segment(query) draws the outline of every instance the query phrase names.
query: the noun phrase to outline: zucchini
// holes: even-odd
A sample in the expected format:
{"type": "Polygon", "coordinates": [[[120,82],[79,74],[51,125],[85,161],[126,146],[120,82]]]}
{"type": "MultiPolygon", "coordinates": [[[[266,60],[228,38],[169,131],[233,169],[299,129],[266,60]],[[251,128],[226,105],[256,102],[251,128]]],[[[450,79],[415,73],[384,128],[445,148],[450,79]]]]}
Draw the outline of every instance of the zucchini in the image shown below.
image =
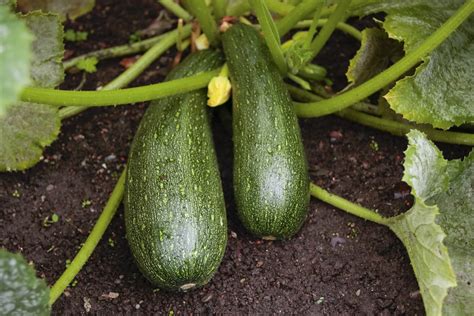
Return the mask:
{"type": "MultiPolygon", "coordinates": [[[[173,291],[186,290],[206,284],[217,270],[223,256],[227,241],[227,222],[222,188],[206,105],[207,98],[205,89],[157,100],[151,103],[142,120],[132,143],[128,165],[125,193],[125,221],[127,238],[133,257],[144,276],[154,285],[162,289],[173,291]]],[[[223,55],[214,51],[203,51],[191,55],[178,66],[166,79],[171,80],[193,75],[199,72],[213,70],[223,64],[223,55]]]]}
{"type": "Polygon", "coordinates": [[[309,201],[309,178],[306,159],[297,118],[292,108],[292,101],[276,66],[273,62],[268,49],[259,33],[252,27],[237,23],[223,34],[223,45],[229,69],[233,90],[233,102],[234,180],[234,191],[238,215],[246,229],[256,236],[268,239],[287,239],[299,230],[307,214],[309,201]]]}

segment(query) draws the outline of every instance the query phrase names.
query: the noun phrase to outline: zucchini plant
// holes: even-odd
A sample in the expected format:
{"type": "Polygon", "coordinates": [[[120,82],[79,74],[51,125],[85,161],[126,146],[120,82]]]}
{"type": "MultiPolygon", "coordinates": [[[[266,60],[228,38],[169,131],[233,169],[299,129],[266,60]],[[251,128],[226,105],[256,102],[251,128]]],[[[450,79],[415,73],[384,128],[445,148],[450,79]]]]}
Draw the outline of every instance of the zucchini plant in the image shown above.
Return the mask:
{"type": "Polygon", "coordinates": [[[125,220],[130,247],[141,272],[154,284],[168,290],[186,290],[206,284],[218,268],[227,242],[225,207],[206,106],[206,88],[209,84],[209,105],[225,104],[232,90],[234,153],[234,187],[239,217],[246,229],[256,236],[266,239],[287,239],[297,233],[307,213],[310,195],[351,214],[387,227],[395,233],[405,246],[418,282],[427,315],[463,315],[474,311],[473,265],[474,250],[474,200],[472,196],[474,179],[474,151],[462,160],[447,161],[432,141],[474,146],[474,78],[471,73],[474,65],[474,0],[427,1],[341,0],[334,1],[222,0],[186,0],[181,3],[165,0],[159,2],[181,20],[174,29],[169,32],[121,46],[106,48],[64,61],[63,19],[77,17],[91,9],[94,1],[84,1],[78,6],[57,0],[48,4],[24,1],[0,0],[0,172],[23,171],[40,162],[44,148],[52,143],[60,132],[61,121],[93,107],[115,106],[145,101],[152,101],[135,136],[128,162],[104,210],[81,249],[64,273],[49,290],[19,256],[0,250],[0,312],[19,314],[46,314],[88,260],[125,195],[125,220]],[[314,118],[331,114],[399,136],[408,137],[409,143],[405,156],[403,181],[410,185],[415,202],[408,212],[389,218],[335,195],[310,182],[297,118],[314,118]],[[56,89],[63,80],[65,70],[85,63],[100,67],[100,60],[144,52],[134,64],[99,91],[73,91],[56,89]],[[337,94],[324,89],[331,81],[327,70],[313,62],[336,28],[359,40],[361,44],[346,73],[349,85],[337,94]],[[203,46],[211,49],[190,55],[161,83],[131,88],[125,88],[154,61],[175,45],[179,55],[203,46]],[[362,17],[381,12],[385,14],[378,26],[360,31],[346,22],[351,17],[362,17]],[[381,96],[377,103],[369,101],[376,92],[381,96]]]}

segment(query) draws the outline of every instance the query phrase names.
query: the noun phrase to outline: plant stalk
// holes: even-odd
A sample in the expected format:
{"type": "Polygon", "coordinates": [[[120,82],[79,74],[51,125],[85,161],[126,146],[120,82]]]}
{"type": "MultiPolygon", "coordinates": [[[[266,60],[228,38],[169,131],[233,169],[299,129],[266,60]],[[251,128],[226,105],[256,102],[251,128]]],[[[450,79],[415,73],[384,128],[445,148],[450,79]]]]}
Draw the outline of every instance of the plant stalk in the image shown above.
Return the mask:
{"type": "MultiPolygon", "coordinates": [[[[191,34],[191,25],[189,24],[179,29],[175,30],[167,34],[162,40],[158,42],[142,56],[129,68],[116,78],[105,86],[102,90],[113,90],[120,89],[126,86],[135,79],[160,56],[176,43],[180,36],[187,37],[191,34]]],[[[89,106],[68,106],[59,110],[59,115],[61,119],[64,119],[75,115],[89,108],[89,106]]]]}
{"type": "Polygon", "coordinates": [[[346,16],[346,12],[352,0],[340,0],[337,2],[337,6],[335,10],[329,17],[328,21],[324,25],[321,30],[316,36],[315,40],[311,44],[312,56],[311,60],[319,53],[328,40],[331,35],[334,31],[338,23],[344,20],[346,16]]]}
{"type": "Polygon", "coordinates": [[[301,20],[308,16],[308,12],[314,12],[318,7],[322,6],[323,0],[303,0],[300,4],[293,9],[289,14],[285,16],[281,19],[276,22],[276,24],[280,37],[284,36],[287,33],[301,20]]]}
{"type": "Polygon", "coordinates": [[[219,38],[219,33],[217,24],[213,16],[212,16],[210,8],[206,4],[205,0],[185,0],[186,5],[194,16],[196,17],[199,22],[204,33],[209,41],[211,45],[216,46],[218,42],[219,38]]]}
{"type": "Polygon", "coordinates": [[[311,103],[295,103],[295,110],[300,117],[317,117],[337,112],[357,102],[366,98],[395,80],[417,64],[426,56],[437,47],[452,33],[453,33],[460,24],[467,19],[474,10],[474,1],[467,1],[463,6],[462,6],[444,23],[430,36],[414,50],[405,56],[389,68],[353,89],[329,99],[311,103]]]}
{"type": "Polygon", "coordinates": [[[21,95],[21,100],[26,102],[47,104],[59,106],[69,105],[70,106],[103,106],[120,105],[139,102],[143,102],[191,91],[206,87],[211,79],[219,73],[220,68],[211,71],[200,73],[200,74],[185,78],[139,87],[107,91],[81,91],[59,90],[31,87],[25,88],[21,95]]]}
{"type": "Polygon", "coordinates": [[[193,17],[190,13],[173,0],[159,0],[159,3],[169,11],[171,12],[177,17],[187,22],[191,21],[193,17]]]}
{"type": "Polygon", "coordinates": [[[49,305],[52,305],[62,294],[66,288],[74,279],[88,260],[98,244],[116,212],[117,209],[122,199],[124,190],[126,174],[126,167],[122,172],[122,173],[105,207],[85,242],[69,266],[51,288],[50,292],[49,305]]]}
{"type": "Polygon", "coordinates": [[[387,219],[382,216],[376,212],[349,201],[343,198],[336,195],[332,194],[320,187],[310,182],[310,192],[312,196],[324,202],[340,209],[346,212],[364,219],[374,222],[378,224],[387,225],[387,219]]]}

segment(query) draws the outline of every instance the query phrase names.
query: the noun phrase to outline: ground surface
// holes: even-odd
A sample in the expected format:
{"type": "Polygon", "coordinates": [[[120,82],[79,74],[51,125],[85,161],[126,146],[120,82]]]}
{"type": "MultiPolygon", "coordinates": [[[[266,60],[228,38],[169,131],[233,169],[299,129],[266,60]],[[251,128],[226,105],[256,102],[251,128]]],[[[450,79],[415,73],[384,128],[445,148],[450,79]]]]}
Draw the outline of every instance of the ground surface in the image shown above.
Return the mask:
{"type": "MultiPolygon", "coordinates": [[[[223,263],[211,283],[201,289],[185,294],[170,294],[157,291],[141,276],[134,263],[125,238],[122,207],[93,255],[74,283],[53,307],[53,314],[120,313],[132,311],[147,314],[154,312],[181,314],[209,313],[346,315],[361,314],[424,314],[416,281],[403,246],[389,230],[381,226],[360,220],[315,200],[311,202],[309,217],[300,233],[288,242],[262,242],[247,235],[235,218],[231,182],[231,137],[217,120],[214,129],[229,216],[229,242],[223,263]]],[[[62,132],[58,140],[46,150],[43,161],[24,173],[0,174],[0,245],[12,251],[20,252],[34,264],[39,274],[51,285],[65,269],[67,259],[72,259],[99,215],[126,160],[129,144],[147,104],[91,110],[63,122],[62,132]],[[59,214],[59,222],[47,226],[42,221],[54,213],[59,214]]],[[[403,153],[407,145],[405,139],[392,136],[333,117],[300,121],[312,180],[329,190],[387,215],[393,215],[408,209],[411,203],[408,187],[401,181],[403,153]]],[[[99,1],[94,11],[67,27],[91,32],[87,42],[66,45],[69,52],[76,55],[95,49],[127,42],[130,34],[148,26],[161,10],[154,1],[99,1]]],[[[318,60],[326,66],[339,88],[344,86],[344,71],[357,46],[355,41],[338,33],[318,60]]],[[[84,89],[93,89],[108,82],[123,70],[116,59],[100,63],[99,72],[88,76],[84,89]]],[[[161,81],[170,62],[170,57],[165,57],[155,64],[132,85],[161,81]]],[[[465,147],[442,146],[444,153],[451,158],[466,154],[465,147]]],[[[73,89],[80,83],[82,74],[68,75],[63,88],[73,89]]]]}

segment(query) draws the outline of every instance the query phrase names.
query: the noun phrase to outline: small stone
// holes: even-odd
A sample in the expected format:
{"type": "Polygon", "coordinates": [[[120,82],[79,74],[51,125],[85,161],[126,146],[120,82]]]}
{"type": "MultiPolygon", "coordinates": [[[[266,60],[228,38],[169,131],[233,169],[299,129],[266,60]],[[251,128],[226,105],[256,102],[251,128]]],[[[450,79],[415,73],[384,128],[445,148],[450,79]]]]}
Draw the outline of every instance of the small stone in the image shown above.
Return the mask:
{"type": "Polygon", "coordinates": [[[361,291],[362,290],[358,289],[355,294],[357,295],[355,296],[360,296],[361,291]]]}
{"type": "Polygon", "coordinates": [[[84,305],[83,305],[86,312],[89,313],[92,307],[91,302],[90,304],[90,299],[86,297],[83,297],[84,305]]]}
{"type": "Polygon", "coordinates": [[[211,293],[213,292],[209,293],[202,298],[201,301],[201,302],[205,303],[210,301],[213,297],[213,293],[211,293]]]}
{"type": "Polygon", "coordinates": [[[264,263],[263,261],[257,261],[256,266],[257,267],[262,267],[264,263]]]}
{"type": "Polygon", "coordinates": [[[51,184],[50,184],[46,187],[46,191],[49,191],[47,192],[54,190],[55,186],[51,184]]]}
{"type": "Polygon", "coordinates": [[[236,233],[233,231],[231,231],[231,237],[235,239],[237,238],[237,233],[236,233]]]}
{"type": "Polygon", "coordinates": [[[140,307],[140,304],[136,304],[135,307],[135,309],[138,309],[136,310],[140,309],[141,305],[140,307]]]}

